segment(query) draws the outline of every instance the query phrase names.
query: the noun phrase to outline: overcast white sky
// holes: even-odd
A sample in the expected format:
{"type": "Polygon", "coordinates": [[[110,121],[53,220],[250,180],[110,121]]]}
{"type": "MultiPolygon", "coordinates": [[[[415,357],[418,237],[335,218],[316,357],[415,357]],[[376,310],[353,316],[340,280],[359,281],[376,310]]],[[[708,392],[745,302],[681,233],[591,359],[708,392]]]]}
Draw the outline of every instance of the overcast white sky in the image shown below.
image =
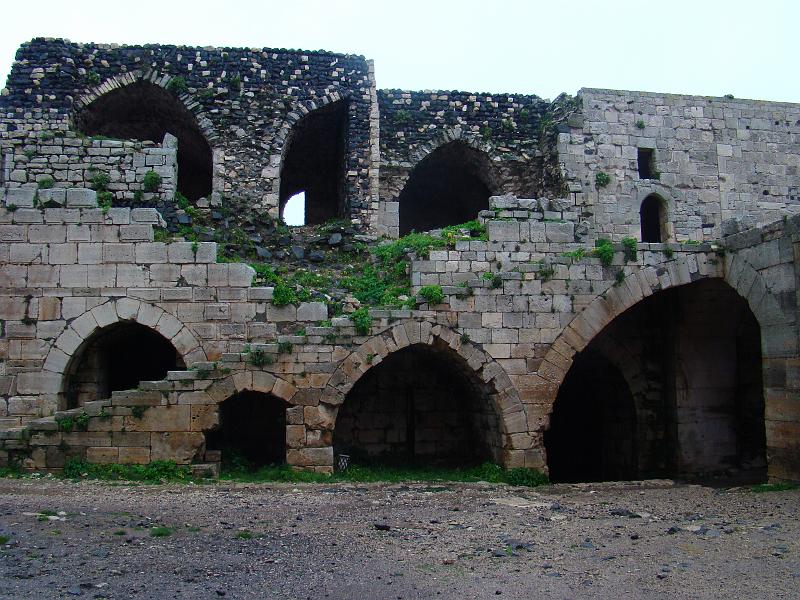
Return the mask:
{"type": "Polygon", "coordinates": [[[798,75],[800,4],[797,0],[662,0],[654,3],[643,0],[549,0],[365,1],[359,0],[205,1],[180,2],[137,0],[127,2],[40,0],[29,2],[4,2],[0,10],[0,77],[4,86],[17,46],[36,36],[64,37],[77,42],[158,43],[322,49],[360,54],[375,60],[378,87],[531,93],[551,99],[563,91],[574,94],[581,86],[711,95],[733,94],[737,97],[800,102],[800,79],[798,75]]]}

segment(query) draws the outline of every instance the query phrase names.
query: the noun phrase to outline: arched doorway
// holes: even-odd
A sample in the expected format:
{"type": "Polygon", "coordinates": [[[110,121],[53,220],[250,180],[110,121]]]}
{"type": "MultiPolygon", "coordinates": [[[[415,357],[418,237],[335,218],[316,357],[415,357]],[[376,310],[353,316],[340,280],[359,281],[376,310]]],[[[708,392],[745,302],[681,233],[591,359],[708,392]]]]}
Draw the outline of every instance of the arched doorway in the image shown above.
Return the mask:
{"type": "Polygon", "coordinates": [[[656,194],[650,194],[645,198],[640,207],[641,241],[647,243],[661,243],[669,241],[666,233],[666,213],[664,200],[656,194]]]}
{"type": "Polygon", "coordinates": [[[206,434],[207,449],[220,452],[223,466],[233,469],[254,469],[268,465],[283,465],[286,461],[286,413],[287,403],[271,394],[246,390],[238,393],[223,401],[219,406],[219,426],[206,434]]]}
{"type": "Polygon", "coordinates": [[[147,81],[138,81],[109,92],[83,108],[75,115],[75,125],[78,130],[90,136],[101,135],[118,139],[129,139],[161,143],[167,132],[178,138],[178,191],[192,201],[209,195],[212,190],[212,151],[200,129],[194,116],[173,94],[159,86],[147,81]]]}
{"type": "Polygon", "coordinates": [[[746,302],[722,279],[703,280],[656,293],[628,309],[604,328],[574,360],[557,396],[545,442],[553,481],[588,481],[668,476],[692,478],[723,477],[746,481],[760,481],[766,474],[764,412],[759,325],[746,302]]]}
{"type": "Polygon", "coordinates": [[[288,200],[304,191],[304,225],[320,224],[332,219],[344,216],[346,212],[345,166],[348,129],[348,102],[341,100],[310,112],[295,124],[287,138],[280,178],[279,206],[281,217],[288,200]]]}
{"type": "Polygon", "coordinates": [[[413,170],[403,190],[398,197],[400,235],[405,235],[413,231],[424,231],[464,222],[477,218],[479,211],[488,209],[488,199],[496,190],[489,157],[461,141],[453,141],[438,148],[420,162],[413,170]]]}
{"type": "Polygon", "coordinates": [[[186,368],[182,358],[170,341],[154,330],[138,323],[126,321],[115,323],[94,332],[77,350],[65,372],[64,392],[66,400],[66,409],[81,406],[86,402],[110,397],[113,391],[137,388],[140,381],[157,381],[165,378],[169,370],[180,370],[186,368]]]}
{"type": "Polygon", "coordinates": [[[399,350],[388,356],[362,376],[347,395],[337,417],[334,435],[334,452],[351,455],[353,461],[395,465],[429,465],[468,466],[500,458],[500,436],[498,419],[489,392],[464,361],[447,348],[417,344],[399,350]]]}

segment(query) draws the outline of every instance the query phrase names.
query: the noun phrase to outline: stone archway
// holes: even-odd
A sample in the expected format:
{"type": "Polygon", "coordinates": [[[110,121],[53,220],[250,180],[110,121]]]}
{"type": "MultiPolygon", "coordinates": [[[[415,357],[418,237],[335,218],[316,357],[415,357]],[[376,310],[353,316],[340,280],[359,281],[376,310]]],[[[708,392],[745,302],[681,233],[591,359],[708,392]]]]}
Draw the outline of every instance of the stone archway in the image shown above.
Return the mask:
{"type": "MultiPolygon", "coordinates": [[[[334,92],[311,100],[298,101],[294,103],[274,136],[269,150],[270,164],[261,171],[265,189],[269,190],[264,199],[266,207],[274,217],[281,217],[285,203],[295,192],[306,191],[301,181],[284,183],[282,173],[291,150],[293,138],[297,128],[308,118],[322,110],[323,114],[334,109],[337,105],[344,108],[346,120],[345,127],[349,126],[349,94],[345,92],[334,92]]],[[[347,208],[343,206],[344,198],[340,196],[339,190],[335,190],[337,194],[336,201],[338,210],[347,208]],[[342,205],[338,206],[341,199],[342,205]]],[[[341,193],[346,195],[346,182],[343,176],[341,193]]],[[[347,138],[343,155],[347,155],[347,138]]],[[[342,165],[343,173],[346,173],[346,165],[342,165]]]]}
{"type": "Polygon", "coordinates": [[[168,341],[178,354],[183,364],[189,366],[193,363],[206,360],[206,354],[193,332],[176,318],[159,307],[130,298],[122,298],[108,301],[95,307],[71,321],[69,326],[58,336],[46,357],[40,375],[45,378],[58,380],[58,389],[61,396],[59,403],[63,404],[67,384],[65,376],[76,355],[100,330],[116,324],[134,323],[151,329],[168,341]]]}
{"type": "MultiPolygon", "coordinates": [[[[784,310],[779,299],[772,293],[761,275],[742,257],[729,254],[715,265],[700,253],[677,257],[660,267],[642,267],[627,275],[624,285],[609,288],[603,295],[598,297],[577,315],[554,342],[543,360],[537,373],[526,381],[526,386],[543,394],[536,401],[541,420],[540,431],[547,430],[556,396],[577,354],[582,351],[607,327],[626,311],[656,293],[685,286],[700,280],[720,281],[740,298],[748,308],[760,328],[761,360],[763,375],[763,396],[766,403],[766,430],[768,450],[778,442],[771,438],[770,401],[772,397],[781,397],[784,392],[773,373],[785,369],[785,358],[796,355],[796,338],[786,333],[794,331],[795,316],[790,311],[784,310]]],[[[774,468],[770,462],[770,474],[774,468]]]]}
{"type": "Polygon", "coordinates": [[[490,196],[499,192],[500,187],[488,154],[463,140],[454,140],[441,145],[428,152],[414,166],[397,199],[399,206],[399,233],[404,236],[412,231],[424,231],[476,219],[480,210],[488,210],[488,200],[490,196]]]}
{"type": "Polygon", "coordinates": [[[100,135],[120,139],[133,139],[161,144],[168,132],[178,139],[177,161],[178,165],[177,190],[192,201],[210,194],[213,188],[213,153],[210,143],[214,136],[210,128],[210,122],[200,114],[200,106],[188,93],[178,96],[170,91],[170,82],[175,78],[135,72],[121,75],[108,80],[77,101],[72,116],[73,127],[87,135],[100,135]]]}
{"type": "Polygon", "coordinates": [[[527,413],[511,380],[499,364],[474,344],[463,341],[460,334],[445,326],[417,320],[409,320],[397,324],[372,337],[343,359],[323,390],[319,406],[328,416],[326,426],[333,430],[339,409],[354,386],[368,371],[397,351],[416,345],[426,346],[454,355],[486,388],[488,398],[497,417],[498,430],[497,459],[507,467],[539,467],[540,463],[539,451],[533,449],[527,421],[527,413]]]}

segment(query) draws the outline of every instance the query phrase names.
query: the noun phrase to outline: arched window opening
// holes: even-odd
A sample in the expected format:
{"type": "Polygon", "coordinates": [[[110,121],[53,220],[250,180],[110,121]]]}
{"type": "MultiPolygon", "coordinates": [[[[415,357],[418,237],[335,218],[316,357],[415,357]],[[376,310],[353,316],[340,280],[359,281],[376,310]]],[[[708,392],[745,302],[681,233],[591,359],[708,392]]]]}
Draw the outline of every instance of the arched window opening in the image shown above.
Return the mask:
{"type": "Polygon", "coordinates": [[[280,179],[279,207],[281,214],[285,220],[285,207],[290,198],[303,191],[305,195],[304,223],[308,225],[320,224],[332,219],[345,216],[346,184],[345,180],[348,114],[348,102],[338,101],[308,113],[294,126],[286,142],[287,148],[283,160],[280,179]]]}
{"type": "Polygon", "coordinates": [[[306,224],[305,205],[306,200],[304,190],[295,194],[288,199],[283,209],[283,219],[285,224],[289,226],[302,226],[306,224]]]}
{"type": "Polygon", "coordinates": [[[389,356],[365,373],[348,394],[339,412],[334,433],[334,451],[338,454],[349,454],[353,462],[395,465],[434,464],[452,466],[469,466],[500,458],[498,420],[488,393],[472,375],[466,362],[454,360],[448,349],[436,349],[423,345],[415,345],[400,350],[389,356]]]}
{"type": "Polygon", "coordinates": [[[553,481],[589,481],[669,476],[692,479],[719,478],[744,483],[762,481],[766,475],[766,452],[760,336],[759,325],[744,299],[722,280],[704,280],[653,294],[616,318],[575,358],[557,396],[545,444],[553,481]]]}
{"type": "Polygon", "coordinates": [[[415,167],[398,199],[400,236],[415,231],[426,231],[475,219],[480,211],[488,209],[488,199],[496,190],[489,158],[483,153],[460,141],[454,141],[438,148],[415,167]]]}
{"type": "Polygon", "coordinates": [[[208,450],[220,452],[223,467],[236,470],[241,469],[250,470],[269,465],[281,465],[286,463],[286,402],[271,394],[249,391],[242,391],[222,402],[219,407],[219,426],[206,434],[206,445],[208,450]]]}
{"type": "Polygon", "coordinates": [[[666,226],[665,203],[657,194],[651,194],[644,199],[641,205],[640,210],[641,241],[647,243],[661,243],[667,241],[667,237],[665,233],[666,226]]]}
{"type": "Polygon", "coordinates": [[[545,444],[552,457],[549,467],[551,480],[560,482],[624,480],[633,478],[636,472],[634,450],[635,411],[633,398],[624,377],[611,362],[599,353],[590,350],[577,356],[558,393],[550,427],[545,438],[545,444]]]}
{"type": "Polygon", "coordinates": [[[154,330],[134,322],[119,322],[98,330],[79,347],[65,375],[66,408],[78,407],[89,401],[109,398],[113,391],[135,389],[141,381],[156,381],[164,379],[170,370],[181,370],[186,368],[182,358],[170,341],[154,330]]]}
{"type": "Polygon", "coordinates": [[[128,139],[161,143],[167,132],[178,138],[178,191],[192,201],[210,195],[212,188],[212,152],[193,115],[172,93],[157,85],[143,80],[106,93],[81,110],[75,117],[76,128],[87,135],[94,136],[99,135],[120,139],[128,139]]]}

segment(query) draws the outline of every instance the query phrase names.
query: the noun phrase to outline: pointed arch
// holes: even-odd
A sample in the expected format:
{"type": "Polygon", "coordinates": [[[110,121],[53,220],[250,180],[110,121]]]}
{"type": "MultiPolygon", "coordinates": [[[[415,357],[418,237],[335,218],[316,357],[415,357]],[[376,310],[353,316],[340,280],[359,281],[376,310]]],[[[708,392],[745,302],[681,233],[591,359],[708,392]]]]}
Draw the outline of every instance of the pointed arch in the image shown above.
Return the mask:
{"type": "Polygon", "coordinates": [[[399,350],[416,345],[424,345],[457,359],[457,363],[475,382],[483,386],[497,416],[499,430],[498,459],[507,466],[540,466],[539,451],[532,449],[526,410],[510,378],[499,364],[475,344],[463,341],[459,333],[443,325],[412,319],[397,324],[370,338],[341,361],[323,390],[320,401],[332,415],[331,422],[335,423],[338,410],[353,387],[368,371],[399,350]]]}
{"type": "MultiPolygon", "coordinates": [[[[760,334],[760,362],[763,375],[763,400],[766,404],[766,414],[770,415],[770,401],[785,393],[780,381],[770,374],[771,365],[776,364],[779,371],[786,367],[779,365],[797,352],[797,339],[794,331],[795,317],[791,309],[783,306],[779,297],[771,292],[758,272],[740,255],[727,254],[723,263],[714,257],[697,253],[679,256],[661,266],[644,266],[635,268],[627,274],[623,285],[609,288],[578,314],[556,339],[545,356],[537,372],[525,384],[530,389],[534,389],[540,394],[534,401],[541,406],[544,416],[541,423],[541,431],[547,431],[555,399],[578,353],[582,352],[609,326],[627,311],[654,294],[700,281],[719,281],[740,298],[751,314],[760,334]]],[[[770,439],[770,420],[762,414],[761,419],[766,419],[767,445],[781,447],[780,443],[770,439]]]]}
{"type": "Polygon", "coordinates": [[[419,149],[416,156],[421,156],[411,172],[398,198],[399,208],[399,233],[404,235],[413,231],[423,231],[463,222],[476,218],[481,210],[489,210],[488,198],[500,191],[499,179],[490,157],[483,149],[477,148],[466,139],[455,139],[431,149],[427,148],[419,149]]]}
{"type": "Polygon", "coordinates": [[[214,137],[209,120],[202,116],[199,104],[188,93],[177,95],[170,91],[170,83],[176,79],[168,75],[159,75],[155,72],[136,72],[119,75],[104,82],[76,101],[72,117],[72,126],[86,135],[100,135],[121,139],[133,139],[161,144],[166,133],[174,135],[178,141],[177,159],[178,165],[178,190],[191,200],[210,195],[213,188],[213,152],[210,144],[214,137]]]}

